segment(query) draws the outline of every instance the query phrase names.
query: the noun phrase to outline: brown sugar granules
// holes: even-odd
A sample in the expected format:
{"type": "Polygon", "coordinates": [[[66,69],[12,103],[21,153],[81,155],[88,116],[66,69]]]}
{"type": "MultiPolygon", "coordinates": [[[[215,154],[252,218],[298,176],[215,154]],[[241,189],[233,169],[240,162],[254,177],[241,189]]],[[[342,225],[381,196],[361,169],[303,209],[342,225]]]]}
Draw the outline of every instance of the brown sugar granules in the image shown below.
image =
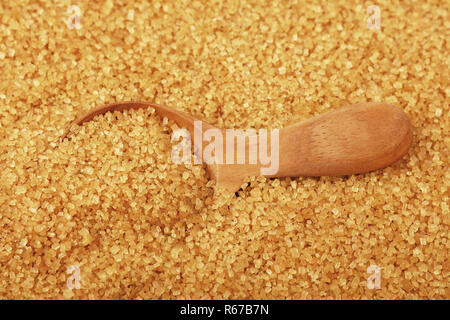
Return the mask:
{"type": "Polygon", "coordinates": [[[71,2],[63,1],[1,2],[0,12],[0,299],[34,298],[207,299],[231,298],[302,299],[446,299],[450,298],[449,279],[449,93],[449,4],[441,1],[377,1],[381,16],[379,28],[368,28],[368,2],[352,1],[81,1],[71,2]],[[265,179],[256,177],[236,196],[223,202],[216,200],[214,186],[202,166],[176,165],[170,161],[172,122],[157,117],[151,109],[109,114],[81,126],[61,143],[58,139],[67,123],[90,107],[125,100],[147,100],[186,111],[218,126],[234,128],[280,127],[354,102],[382,101],[398,105],[409,115],[414,127],[414,143],[407,156],[390,167],[367,174],[344,177],[265,179]],[[367,285],[372,265],[380,279],[378,289],[367,285]],[[80,17],[76,19],[77,10],[67,11],[70,5],[78,5],[80,17]]]}

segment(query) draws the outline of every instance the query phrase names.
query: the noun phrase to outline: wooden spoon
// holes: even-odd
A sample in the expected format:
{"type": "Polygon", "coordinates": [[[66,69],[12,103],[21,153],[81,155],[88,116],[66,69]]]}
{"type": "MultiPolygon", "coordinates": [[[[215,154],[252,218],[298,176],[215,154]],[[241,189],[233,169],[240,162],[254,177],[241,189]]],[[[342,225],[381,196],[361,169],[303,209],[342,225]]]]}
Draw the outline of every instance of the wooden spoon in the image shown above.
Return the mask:
{"type": "MultiPolygon", "coordinates": [[[[283,128],[279,130],[279,159],[278,172],[271,174],[263,174],[269,177],[324,176],[336,176],[363,173],[386,167],[401,158],[408,150],[412,141],[412,128],[409,120],[405,113],[399,108],[385,103],[361,103],[344,107],[283,128]]],[[[193,137],[197,129],[194,125],[195,118],[188,114],[168,107],[146,102],[127,102],[107,105],[92,110],[81,116],[69,125],[63,134],[62,139],[66,138],[72,125],[83,123],[109,111],[119,111],[149,107],[154,108],[157,114],[173,120],[181,127],[186,128],[193,137]]],[[[219,187],[234,192],[238,190],[247,177],[261,175],[262,163],[252,164],[221,164],[213,163],[206,166],[210,177],[216,181],[219,187]]],[[[254,153],[261,147],[247,138],[245,146],[246,154],[254,153]]],[[[215,128],[211,125],[202,121],[202,131],[215,128]]],[[[215,129],[221,131],[226,136],[224,129],[215,129]]]]}

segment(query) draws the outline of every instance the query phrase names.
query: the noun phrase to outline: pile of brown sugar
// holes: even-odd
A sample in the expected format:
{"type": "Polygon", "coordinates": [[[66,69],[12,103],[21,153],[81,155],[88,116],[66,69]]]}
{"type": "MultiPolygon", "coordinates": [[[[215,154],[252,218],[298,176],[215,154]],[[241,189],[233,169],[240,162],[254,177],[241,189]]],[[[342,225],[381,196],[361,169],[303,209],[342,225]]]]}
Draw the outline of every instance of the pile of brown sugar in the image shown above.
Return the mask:
{"type": "Polygon", "coordinates": [[[443,1],[399,2],[377,1],[381,16],[380,29],[369,28],[367,8],[372,4],[353,1],[134,1],[79,1],[1,2],[0,12],[0,298],[195,299],[365,299],[449,299],[449,145],[449,6],[443,1]],[[156,116],[152,109],[107,114],[77,128],[64,142],[58,140],[66,125],[83,111],[106,103],[129,100],[146,100],[183,110],[220,127],[248,128],[279,127],[346,105],[365,101],[383,101],[400,106],[408,115],[414,127],[414,142],[408,154],[394,165],[368,174],[342,177],[266,179],[259,177],[251,179],[248,186],[226,202],[216,202],[213,185],[202,166],[177,165],[170,161],[174,123],[156,116]],[[380,289],[367,287],[370,265],[379,270],[380,289]],[[71,4],[80,7],[80,21],[71,17],[76,11],[66,12],[71,4]],[[79,275],[79,287],[72,287],[70,280],[79,275]]]}

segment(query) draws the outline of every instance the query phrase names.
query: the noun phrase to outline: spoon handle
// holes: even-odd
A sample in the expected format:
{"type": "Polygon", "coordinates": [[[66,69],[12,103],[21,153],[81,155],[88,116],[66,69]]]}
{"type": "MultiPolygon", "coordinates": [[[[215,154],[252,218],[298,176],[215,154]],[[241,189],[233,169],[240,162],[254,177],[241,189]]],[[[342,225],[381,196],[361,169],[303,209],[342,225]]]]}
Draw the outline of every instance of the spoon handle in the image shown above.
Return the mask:
{"type": "Polygon", "coordinates": [[[412,140],[412,128],[409,120],[405,113],[399,108],[385,103],[362,103],[341,108],[293,125],[286,127],[280,131],[280,168],[277,176],[306,176],[347,175],[368,172],[388,166],[402,157],[410,147],[412,140]]]}
{"type": "MultiPolygon", "coordinates": [[[[270,177],[326,176],[336,176],[363,173],[386,167],[401,158],[406,153],[412,142],[412,128],[409,120],[405,113],[399,108],[385,103],[362,103],[341,108],[286,127],[279,130],[278,156],[271,154],[272,162],[278,160],[278,170],[274,173],[265,174],[260,163],[256,164],[232,165],[224,164],[208,166],[208,171],[221,187],[231,191],[237,191],[247,176],[264,175],[270,177]]],[[[255,152],[256,148],[247,147],[247,154],[255,152]]],[[[258,139],[258,150],[261,146],[260,139],[258,139]]]]}

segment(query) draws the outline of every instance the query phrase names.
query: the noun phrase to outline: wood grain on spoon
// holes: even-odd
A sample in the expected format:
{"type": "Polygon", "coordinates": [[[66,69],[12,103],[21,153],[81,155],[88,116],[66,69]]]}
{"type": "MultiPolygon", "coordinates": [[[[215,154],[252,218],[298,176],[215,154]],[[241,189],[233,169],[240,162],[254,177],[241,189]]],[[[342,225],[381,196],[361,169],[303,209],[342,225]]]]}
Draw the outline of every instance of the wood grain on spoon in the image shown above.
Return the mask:
{"type": "MultiPolygon", "coordinates": [[[[276,174],[266,175],[270,177],[324,176],[348,175],[368,172],[386,167],[404,156],[412,143],[412,128],[409,120],[405,113],[399,108],[385,103],[362,103],[344,107],[280,129],[279,134],[279,168],[276,174]]],[[[195,118],[183,112],[167,107],[145,102],[127,102],[108,105],[92,110],[78,118],[67,128],[62,137],[64,139],[69,133],[71,125],[80,124],[109,111],[119,111],[149,107],[153,107],[159,115],[171,119],[194,135],[194,124],[195,118]]],[[[247,177],[260,175],[260,169],[265,166],[259,164],[211,164],[206,166],[211,179],[215,179],[219,186],[232,192],[238,190],[247,177]]],[[[257,151],[260,147],[252,148],[247,140],[246,147],[246,154],[257,151]]],[[[215,127],[202,121],[203,130],[215,127]]],[[[225,131],[221,129],[225,138],[225,131]]]]}

